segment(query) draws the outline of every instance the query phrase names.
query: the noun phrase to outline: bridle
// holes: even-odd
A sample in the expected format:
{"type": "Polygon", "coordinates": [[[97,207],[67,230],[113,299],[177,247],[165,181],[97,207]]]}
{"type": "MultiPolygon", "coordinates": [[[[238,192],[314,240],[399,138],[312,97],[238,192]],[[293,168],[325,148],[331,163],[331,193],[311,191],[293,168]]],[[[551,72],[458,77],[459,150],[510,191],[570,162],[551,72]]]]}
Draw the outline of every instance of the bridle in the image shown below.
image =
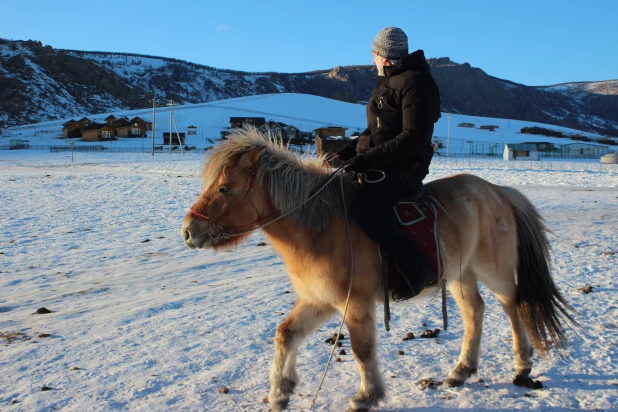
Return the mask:
{"type": "Polygon", "coordinates": [[[259,218],[259,213],[256,206],[254,204],[248,197],[252,192],[255,179],[257,175],[257,171],[254,170],[247,175],[245,182],[249,181],[249,186],[243,198],[239,200],[217,216],[215,218],[211,218],[198,212],[192,207],[189,209],[191,214],[206,221],[212,225],[208,233],[214,245],[221,239],[226,239],[250,232],[258,228],[260,222],[279,213],[279,211],[276,211],[262,218],[259,218]],[[224,228],[216,221],[226,216],[242,203],[243,201],[247,201],[254,209],[258,218],[257,220],[247,225],[224,228]],[[257,222],[258,226],[252,229],[243,232],[237,233],[234,231],[246,227],[250,227],[256,224],[257,222]]]}
{"type": "Polygon", "coordinates": [[[257,171],[254,170],[247,175],[246,181],[250,181],[249,186],[244,197],[224,211],[217,217],[211,218],[196,211],[191,206],[190,213],[194,216],[205,220],[212,225],[208,233],[214,245],[220,240],[243,235],[264,227],[290,214],[303,206],[317,195],[331,182],[332,182],[339,173],[345,167],[343,166],[334,171],[327,180],[314,188],[310,193],[307,199],[300,204],[288,211],[282,214],[277,210],[263,218],[259,218],[259,213],[256,207],[248,197],[252,191],[257,171]],[[233,209],[239,205],[243,201],[248,201],[256,212],[258,219],[249,225],[224,228],[216,222],[217,220],[229,214],[233,209]],[[240,231],[235,231],[244,227],[248,227],[248,229],[240,231]],[[262,224],[261,222],[272,217],[272,219],[262,224]],[[256,224],[257,226],[249,228],[256,224]]]}

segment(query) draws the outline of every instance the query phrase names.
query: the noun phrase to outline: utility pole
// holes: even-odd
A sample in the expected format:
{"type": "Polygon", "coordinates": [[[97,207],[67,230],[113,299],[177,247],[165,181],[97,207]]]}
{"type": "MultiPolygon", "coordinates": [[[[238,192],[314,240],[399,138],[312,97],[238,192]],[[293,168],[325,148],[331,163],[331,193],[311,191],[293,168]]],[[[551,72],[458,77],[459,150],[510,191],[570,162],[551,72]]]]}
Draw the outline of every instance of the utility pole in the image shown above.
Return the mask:
{"type": "Polygon", "coordinates": [[[447,116],[448,121],[447,132],[447,157],[450,157],[450,127],[451,117],[452,117],[449,113],[447,116]]]}
{"type": "Polygon", "coordinates": [[[169,136],[170,140],[169,141],[169,154],[171,154],[172,144],[173,141],[172,124],[174,125],[176,132],[177,139],[181,150],[182,154],[184,154],[184,150],[180,138],[174,114],[173,106],[177,104],[177,103],[172,100],[171,99],[167,105],[170,107],[170,124],[169,131],[170,129],[169,136]]]}
{"type": "Polygon", "coordinates": [[[156,125],[156,94],[154,94],[152,99],[153,105],[153,118],[152,137],[152,156],[154,156],[155,139],[156,125]]]}
{"type": "Polygon", "coordinates": [[[173,139],[171,138],[173,137],[172,130],[172,123],[173,109],[173,105],[176,103],[172,100],[169,100],[168,105],[170,109],[170,113],[169,132],[169,154],[171,154],[172,144],[173,139]]]}
{"type": "Polygon", "coordinates": [[[180,138],[176,121],[175,117],[172,109],[172,117],[173,123],[175,128],[178,141],[181,151],[181,152],[184,156],[184,151],[183,144],[180,139],[180,138]]]}

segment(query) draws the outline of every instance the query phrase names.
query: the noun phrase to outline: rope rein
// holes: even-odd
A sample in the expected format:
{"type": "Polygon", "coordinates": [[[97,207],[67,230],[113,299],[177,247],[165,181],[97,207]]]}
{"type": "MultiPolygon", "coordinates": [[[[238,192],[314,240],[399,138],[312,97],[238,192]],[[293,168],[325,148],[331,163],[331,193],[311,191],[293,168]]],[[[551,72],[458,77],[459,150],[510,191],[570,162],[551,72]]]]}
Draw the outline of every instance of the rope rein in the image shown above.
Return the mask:
{"type": "MultiPolygon", "coordinates": [[[[249,233],[267,226],[287,216],[302,207],[307,203],[314,198],[332,182],[336,178],[343,167],[340,167],[332,173],[331,177],[320,187],[304,201],[300,204],[283,214],[277,217],[272,220],[248,230],[242,232],[236,233],[232,233],[228,235],[221,237],[233,237],[243,235],[249,233]]],[[[347,216],[347,210],[346,213],[347,216]]]]}
{"type": "Polygon", "coordinates": [[[459,267],[460,269],[460,284],[462,299],[465,300],[463,290],[463,285],[461,281],[462,277],[462,267],[463,243],[460,229],[455,220],[451,216],[448,212],[434,197],[427,195],[427,197],[437,204],[442,210],[445,214],[453,223],[456,227],[459,239],[460,251],[459,267]]]}
{"type": "Polygon", "coordinates": [[[343,179],[340,175],[340,184],[342,192],[343,206],[347,232],[350,250],[350,256],[351,262],[349,287],[342,319],[338,330],[337,335],[326,366],[319,384],[312,401],[310,410],[313,410],[319,391],[320,391],[331,363],[334,352],[336,350],[338,341],[344,324],[349,304],[353,283],[353,278],[355,266],[354,263],[354,254],[351,231],[345,200],[345,192],[343,184],[343,179]]]}

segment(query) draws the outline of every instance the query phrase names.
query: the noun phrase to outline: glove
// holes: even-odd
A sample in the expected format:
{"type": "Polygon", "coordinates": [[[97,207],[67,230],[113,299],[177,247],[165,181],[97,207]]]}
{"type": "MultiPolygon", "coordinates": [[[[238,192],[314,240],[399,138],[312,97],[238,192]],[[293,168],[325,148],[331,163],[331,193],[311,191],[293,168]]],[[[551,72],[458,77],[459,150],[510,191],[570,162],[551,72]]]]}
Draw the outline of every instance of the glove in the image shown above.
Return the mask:
{"type": "Polygon", "coordinates": [[[350,160],[349,164],[345,167],[344,171],[349,172],[353,172],[360,173],[364,172],[371,167],[371,166],[367,157],[365,154],[361,154],[354,157],[350,160]]]}
{"type": "Polygon", "coordinates": [[[346,146],[338,152],[337,153],[338,156],[341,161],[347,161],[351,159],[355,156],[356,156],[356,151],[354,147],[350,146],[346,146]]]}

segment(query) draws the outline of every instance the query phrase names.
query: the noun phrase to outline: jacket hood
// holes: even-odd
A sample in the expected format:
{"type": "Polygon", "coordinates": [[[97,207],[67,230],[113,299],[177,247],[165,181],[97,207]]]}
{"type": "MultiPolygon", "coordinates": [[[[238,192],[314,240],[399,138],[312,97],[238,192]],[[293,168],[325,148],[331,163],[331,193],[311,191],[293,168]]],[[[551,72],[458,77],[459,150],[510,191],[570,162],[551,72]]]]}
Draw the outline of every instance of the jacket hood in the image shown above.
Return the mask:
{"type": "Polygon", "coordinates": [[[386,77],[389,77],[403,73],[407,71],[413,71],[426,73],[431,75],[430,67],[425,57],[423,50],[418,50],[398,60],[396,64],[392,66],[384,67],[386,77]]]}

